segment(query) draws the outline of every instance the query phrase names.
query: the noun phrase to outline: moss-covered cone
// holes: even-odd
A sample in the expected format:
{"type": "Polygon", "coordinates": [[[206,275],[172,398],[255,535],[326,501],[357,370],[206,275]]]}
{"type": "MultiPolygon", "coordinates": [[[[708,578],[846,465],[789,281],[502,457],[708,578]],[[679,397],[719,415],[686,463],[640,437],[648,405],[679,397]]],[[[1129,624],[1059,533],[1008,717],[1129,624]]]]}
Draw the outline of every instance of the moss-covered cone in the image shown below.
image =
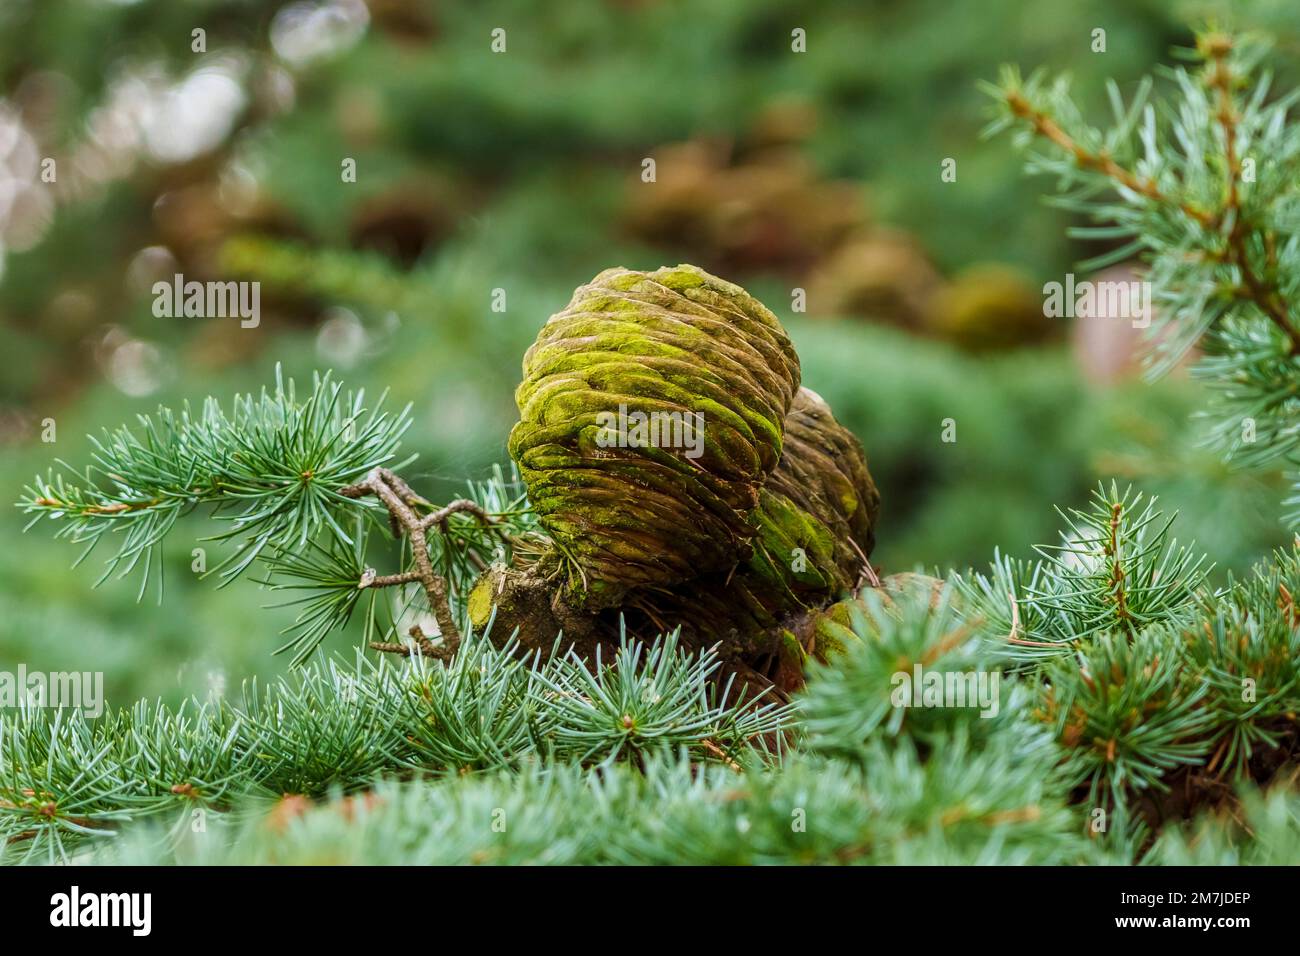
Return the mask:
{"type": "Polygon", "coordinates": [[[742,288],[684,264],[648,273],[609,269],[576,291],[569,305],[546,323],[524,360],[524,378],[516,393],[521,419],[510,435],[510,446],[542,524],[570,563],[570,589],[591,607],[614,605],[629,588],[672,585],[702,573],[729,567],[747,555],[757,530],[752,520],[764,482],[780,460],[785,419],[799,383],[798,357],[776,317],[742,288]]]}
{"type": "Polygon", "coordinates": [[[838,567],[858,569],[874,548],[876,523],[879,515],[880,498],[868,468],[865,452],[857,438],[835,420],[828,404],[812,390],[802,387],[796,395],[786,419],[782,460],[764,487],[767,491],[787,497],[794,505],[818,519],[830,532],[834,550],[833,559],[838,567]]]}
{"type": "Polygon", "coordinates": [[[737,568],[700,576],[685,586],[629,595],[629,604],[645,613],[655,627],[662,629],[680,626],[711,642],[721,640],[729,648],[746,655],[777,639],[792,617],[848,594],[861,579],[874,544],[874,530],[879,510],[879,496],[867,466],[864,450],[856,438],[834,419],[826,402],[807,388],[798,391],[785,424],[785,442],[780,462],[760,493],[760,503],[749,519],[755,531],[752,552],[737,568]]]}

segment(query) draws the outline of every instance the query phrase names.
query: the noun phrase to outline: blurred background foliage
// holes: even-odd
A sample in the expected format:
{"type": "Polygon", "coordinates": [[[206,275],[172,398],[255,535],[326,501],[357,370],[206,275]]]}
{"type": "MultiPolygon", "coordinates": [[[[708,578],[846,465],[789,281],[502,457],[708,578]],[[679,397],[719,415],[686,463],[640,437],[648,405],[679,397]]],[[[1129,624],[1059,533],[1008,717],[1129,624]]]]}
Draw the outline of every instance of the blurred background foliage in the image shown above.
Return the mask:
{"type": "MultiPolygon", "coordinates": [[[[986,111],[976,84],[1006,61],[1072,70],[1085,100],[1100,105],[1105,76],[1127,89],[1220,4],[1119,0],[1047,5],[1023,0],[830,2],[618,0],[439,2],[432,0],[4,0],[0,8],[0,476],[11,495],[56,457],[85,462],[87,434],[163,404],[262,387],[279,361],[295,376],[330,366],[351,384],[414,403],[415,483],[430,497],[449,495],[503,460],[522,354],[542,322],[599,269],[692,261],[747,286],[785,320],[804,362],[804,379],[864,441],[885,505],[874,559],[886,570],[983,564],[996,548],[1018,555],[1055,533],[1054,505],[1078,505],[1099,477],[1130,480],[1181,512],[1180,537],[1196,539],[1226,574],[1282,542],[1277,475],[1231,473],[1197,445],[1198,389],[1179,373],[1153,386],[1139,381],[1134,333],[1122,320],[1046,321],[1040,288],[1100,249],[1073,243],[1004,143],[980,141],[986,111]],[[151,286],[180,272],[188,279],[260,281],[262,320],[155,318],[151,286]],[[807,53],[791,52],[792,29],[806,30],[807,53]],[[506,29],[506,53],[491,52],[493,29],[506,29]],[[946,418],[956,419],[957,442],[939,440],[946,418]],[[943,159],[957,160],[955,183],[940,179],[943,159]],[[44,158],[56,159],[56,182],[41,181],[44,158]],[[656,182],[641,181],[643,159],[656,160],[656,182]],[[807,291],[807,313],[793,309],[792,289],[807,291]],[[1106,29],[1106,52],[1090,48],[1095,28],[1106,29]],[[46,418],[58,428],[54,445],[40,441],[46,418]],[[355,160],[356,182],[342,182],[343,160],[355,160]]],[[[219,591],[191,571],[192,550],[212,528],[192,519],[168,546],[166,604],[136,603],[134,585],[113,581],[92,592],[97,557],[69,571],[76,550],[43,534],[20,535],[21,515],[0,516],[0,667],[104,670],[110,702],[212,691],[286,666],[270,654],[287,613],[262,611],[252,584],[219,591]]],[[[1268,29],[1290,53],[1300,38],[1300,8],[1290,1],[1231,4],[1236,23],[1268,29]]],[[[1293,57],[1282,57],[1282,82],[1300,80],[1293,57]]]]}

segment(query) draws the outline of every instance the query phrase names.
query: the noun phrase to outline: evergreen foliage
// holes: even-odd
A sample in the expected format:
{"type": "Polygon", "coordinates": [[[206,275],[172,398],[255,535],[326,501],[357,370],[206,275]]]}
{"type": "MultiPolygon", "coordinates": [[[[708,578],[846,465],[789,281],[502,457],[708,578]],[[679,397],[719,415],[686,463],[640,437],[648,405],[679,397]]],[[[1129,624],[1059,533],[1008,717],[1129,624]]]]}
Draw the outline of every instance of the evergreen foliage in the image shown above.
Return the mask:
{"type": "MultiPolygon", "coordinates": [[[[998,115],[987,131],[1016,128],[1018,143],[1029,152],[1029,170],[1054,175],[1060,192],[1055,204],[1096,224],[1073,228],[1072,235],[1111,245],[1086,265],[1101,267],[1141,255],[1155,297],[1150,372],[1158,376],[1181,362],[1194,347],[1202,351],[1192,370],[1209,390],[1210,439],[1243,468],[1282,462],[1294,469],[1300,461],[1300,401],[1295,394],[1300,375],[1300,321],[1293,304],[1300,289],[1300,242],[1296,212],[1300,196],[1300,128],[1292,117],[1300,89],[1274,94],[1272,73],[1265,65],[1270,45],[1261,37],[1206,30],[1198,35],[1195,48],[1179,51],[1187,65],[1162,71],[1170,92],[1157,98],[1153,80],[1145,80],[1127,103],[1113,82],[1106,87],[1113,117],[1108,127],[1091,126],[1071,96],[1068,81],[1039,71],[1024,79],[1011,67],[989,91],[998,103],[998,115]]],[[[1300,503],[1300,491],[1294,491],[1289,505],[1300,503]]]]}
{"type": "Polygon", "coordinates": [[[75,709],[23,706],[0,717],[0,834],[10,858],[60,861],[87,843],[101,842],[124,822],[201,809],[215,814],[289,794],[301,799],[365,790],[381,778],[412,778],[429,775],[455,781],[472,772],[519,772],[564,764],[597,768],[669,757],[739,766],[738,761],[766,761],[789,721],[790,706],[728,694],[711,680],[720,663],[714,655],[684,655],[671,636],[651,649],[625,642],[617,662],[592,667],[560,654],[541,664],[472,636],[449,663],[427,662],[418,653],[409,659],[318,660],[265,688],[246,684],[241,701],[213,701],[172,708],[145,702],[94,719],[75,709]]]}
{"type": "Polygon", "coordinates": [[[29,513],[62,521],[57,534],[86,545],[83,560],[108,533],[121,535],[119,551],[105,563],[104,579],[118,569],[124,576],[143,562],[142,592],[146,586],[154,548],[186,510],[210,504],[214,516],[230,521],[230,527],[216,539],[242,538],[240,545],[217,569],[224,580],[234,578],[269,547],[281,553],[301,550],[325,531],[347,545],[355,541],[334,512],[355,506],[339,490],[394,458],[399,438],[410,422],[406,411],[393,415],[364,406],[364,393],[348,394],[327,376],[317,378],[310,395],[299,401],[294,383],[278,379],[274,392],[236,396],[229,414],[212,398],[200,410],[160,408],[155,416],[140,416],[136,431],[123,426],[94,440],[93,465],[69,478],[58,472],[35,480],[23,501],[29,513]]]}
{"type": "Polygon", "coordinates": [[[141,569],[141,596],[155,564],[162,598],[161,568],[156,548],[184,513],[205,506],[229,527],[206,540],[230,545],[230,554],[205,573],[216,573],[224,586],[259,561],[265,573],[258,581],[273,592],[289,592],[298,613],[277,653],[293,650],[295,665],[306,660],[329,634],[342,628],[362,606],[366,639],[380,649],[407,651],[410,637],[430,652],[436,646],[417,624],[404,635],[398,625],[409,620],[419,586],[424,586],[422,609],[436,619],[435,637],[457,641],[460,630],[450,604],[491,560],[542,541],[517,479],[507,480],[499,468],[491,480],[469,487],[476,500],[462,497],[439,509],[418,495],[386,466],[396,463],[401,435],[410,426],[409,408],[395,414],[383,410],[384,397],[367,407],[364,392],[347,392],[328,375],[316,376],[305,398],[277,372],[275,391],[236,396],[229,414],[212,398],[196,413],[188,406],[140,416],[136,428],[122,427],[93,440],[92,464],[79,472],[65,462],[27,487],[19,507],[32,516],[28,529],[44,518],[59,523],[56,535],[84,545],[79,564],[106,538],[120,542],[99,580],[141,569]],[[375,534],[385,528],[401,538],[400,571],[383,576],[366,562],[375,534]],[[398,599],[381,602],[376,595],[391,587],[398,599]]]}
{"type": "Polygon", "coordinates": [[[11,859],[213,862],[1014,863],[1275,861],[1295,843],[1299,820],[1291,790],[1300,684],[1292,592],[1300,578],[1300,549],[1278,553],[1248,578],[1215,590],[1198,575],[1203,559],[1173,547],[1166,518],[1133,493],[1100,487],[1094,512],[1070,516],[1062,541],[1145,541],[1117,554],[1113,588],[1095,588],[1095,562],[1056,563],[1057,550],[1022,565],[1027,582],[1053,576],[1052,603],[1038,607],[1028,588],[1002,596],[990,577],[962,576],[935,598],[928,588],[867,594],[850,609],[842,654],[813,670],[793,705],[733,699],[713,682],[719,660],[683,654],[670,637],[650,648],[626,640],[617,661],[530,660],[472,634],[449,661],[394,657],[317,661],[265,689],[249,685],[241,698],[171,709],[145,704],[93,720],[73,711],[27,708],[2,719],[0,821],[11,859]],[[1003,629],[1010,605],[1026,607],[1022,620],[1040,618],[1069,594],[1069,612],[1089,621],[1110,613],[1150,568],[1180,568],[1191,590],[1164,588],[1168,613],[1077,636],[1036,659],[1013,653],[1022,632],[1003,629]],[[918,664],[933,672],[998,674],[997,707],[899,705],[897,676],[918,664]],[[1248,823],[1180,833],[1179,817],[1233,805],[1240,790],[1248,823]],[[1254,849],[1247,834],[1257,818],[1278,843],[1254,849]],[[1189,775],[1199,799],[1181,804],[1189,775]],[[1209,844],[1194,833],[1217,828],[1209,844]]]}

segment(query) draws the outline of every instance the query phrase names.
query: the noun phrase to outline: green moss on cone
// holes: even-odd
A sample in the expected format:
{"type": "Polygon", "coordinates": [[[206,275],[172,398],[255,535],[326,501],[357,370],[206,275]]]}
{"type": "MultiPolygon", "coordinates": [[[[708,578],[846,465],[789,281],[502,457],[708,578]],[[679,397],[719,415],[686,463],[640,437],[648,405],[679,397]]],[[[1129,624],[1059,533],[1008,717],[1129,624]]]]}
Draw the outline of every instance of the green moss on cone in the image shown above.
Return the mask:
{"type": "Polygon", "coordinates": [[[880,503],[879,495],[868,468],[865,452],[857,438],[835,420],[827,403],[811,389],[801,388],[797,394],[785,422],[785,440],[781,462],[765,486],[770,493],[784,496],[797,507],[815,517],[828,530],[833,550],[832,559],[837,569],[860,569],[862,562],[873,550],[880,503]]]}
{"type": "Polygon", "coordinates": [[[762,486],[780,460],[785,420],[799,382],[799,362],[777,318],[742,288],[684,264],[647,273],[612,268],[577,290],[568,306],[548,321],[524,358],[524,378],[515,395],[522,419],[511,432],[510,446],[542,524],[569,562],[569,586],[576,598],[592,607],[613,606],[629,588],[673,585],[701,573],[729,567],[749,553],[762,486]],[[689,447],[630,447],[628,429],[610,428],[609,418],[620,414],[703,415],[702,455],[688,455],[689,447]]]}
{"type": "Polygon", "coordinates": [[[630,602],[661,629],[679,626],[706,642],[723,641],[724,649],[741,655],[768,651],[790,619],[845,595],[859,582],[874,544],[874,530],[879,510],[879,496],[868,469],[865,454],[858,440],[834,419],[825,401],[807,388],[798,391],[785,424],[785,442],[780,462],[760,493],[760,503],[749,518],[755,532],[751,554],[734,568],[697,577],[685,586],[630,596],[630,602]]]}

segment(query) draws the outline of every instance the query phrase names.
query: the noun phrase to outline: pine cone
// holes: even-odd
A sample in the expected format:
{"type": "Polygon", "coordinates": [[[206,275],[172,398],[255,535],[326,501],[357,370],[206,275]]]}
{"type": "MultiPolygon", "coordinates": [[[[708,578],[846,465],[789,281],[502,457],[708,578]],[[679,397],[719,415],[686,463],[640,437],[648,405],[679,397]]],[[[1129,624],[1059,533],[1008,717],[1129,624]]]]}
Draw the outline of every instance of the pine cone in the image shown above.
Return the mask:
{"type": "Polygon", "coordinates": [[[814,392],[798,387],[798,359],[775,317],[744,291],[689,265],[646,273],[610,269],[576,292],[567,309],[551,318],[524,359],[525,378],[516,395],[522,418],[511,433],[510,448],[553,547],[522,563],[493,565],[476,583],[467,602],[472,627],[491,626],[499,641],[515,637],[525,650],[549,653],[558,635],[584,655],[615,642],[623,629],[647,638],[679,627],[687,647],[715,646],[737,673],[787,689],[798,685],[822,607],[851,594],[867,577],[879,500],[862,447],[814,392]],[[693,459],[675,447],[623,447],[608,440],[625,434],[599,417],[620,406],[643,412],[702,412],[705,416],[703,455],[693,459]]]}
{"type": "Polygon", "coordinates": [[[760,504],[749,518],[756,531],[751,555],[738,566],[695,578],[678,588],[628,595],[628,605],[641,611],[655,627],[664,630],[679,626],[707,642],[724,641],[723,657],[760,652],[779,635],[781,627],[793,617],[848,594],[860,582],[874,544],[874,528],[879,509],[879,496],[867,467],[864,451],[857,439],[834,419],[827,404],[810,389],[800,388],[785,423],[785,443],[780,463],[760,493],[760,504]]]}
{"type": "Polygon", "coordinates": [[[750,519],[760,501],[760,489],[780,459],[785,419],[799,382],[799,359],[775,315],[741,289],[688,264],[648,273],[610,269],[576,291],[568,307],[550,318],[524,358],[524,379],[515,396],[522,417],[510,435],[510,453],[517,462],[541,522],[569,563],[568,585],[580,602],[594,608],[614,605],[630,587],[673,585],[699,574],[730,567],[748,555],[757,529],[750,519]]]}

